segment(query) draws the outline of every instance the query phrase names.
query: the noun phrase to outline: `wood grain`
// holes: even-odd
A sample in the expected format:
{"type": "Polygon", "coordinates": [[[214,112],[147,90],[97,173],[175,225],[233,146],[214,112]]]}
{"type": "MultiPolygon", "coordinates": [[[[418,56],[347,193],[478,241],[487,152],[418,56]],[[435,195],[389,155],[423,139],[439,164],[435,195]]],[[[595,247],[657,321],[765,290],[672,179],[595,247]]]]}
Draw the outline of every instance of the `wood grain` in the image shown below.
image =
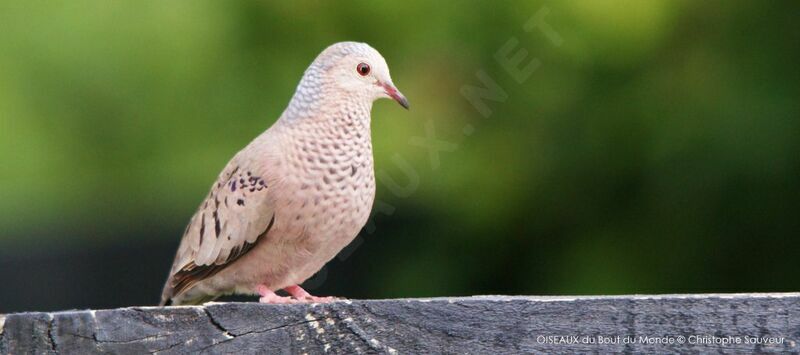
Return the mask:
{"type": "Polygon", "coordinates": [[[343,301],[321,305],[263,305],[255,303],[215,303],[194,307],[135,307],[107,310],[70,311],[50,313],[22,313],[0,316],[0,354],[48,353],[74,354],[111,353],[236,353],[240,354],[273,353],[345,354],[382,353],[447,353],[470,354],[500,353],[629,352],[659,353],[670,352],[707,353],[797,352],[800,339],[800,294],[796,293],[640,296],[570,297],[481,296],[457,298],[368,300],[343,301]]]}

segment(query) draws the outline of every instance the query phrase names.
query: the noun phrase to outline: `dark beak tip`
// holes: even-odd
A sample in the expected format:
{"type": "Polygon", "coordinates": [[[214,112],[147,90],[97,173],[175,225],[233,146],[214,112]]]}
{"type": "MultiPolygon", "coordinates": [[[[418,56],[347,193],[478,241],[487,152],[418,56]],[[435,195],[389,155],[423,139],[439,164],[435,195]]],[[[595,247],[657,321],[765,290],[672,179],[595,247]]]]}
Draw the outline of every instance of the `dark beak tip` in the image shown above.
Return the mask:
{"type": "Polygon", "coordinates": [[[410,108],[410,106],[408,100],[404,98],[400,98],[402,99],[397,100],[400,105],[407,110],[411,109],[410,108]]]}
{"type": "Polygon", "coordinates": [[[410,106],[408,101],[402,93],[401,93],[392,85],[384,83],[378,84],[383,87],[387,95],[396,101],[404,108],[408,110],[410,106]]]}

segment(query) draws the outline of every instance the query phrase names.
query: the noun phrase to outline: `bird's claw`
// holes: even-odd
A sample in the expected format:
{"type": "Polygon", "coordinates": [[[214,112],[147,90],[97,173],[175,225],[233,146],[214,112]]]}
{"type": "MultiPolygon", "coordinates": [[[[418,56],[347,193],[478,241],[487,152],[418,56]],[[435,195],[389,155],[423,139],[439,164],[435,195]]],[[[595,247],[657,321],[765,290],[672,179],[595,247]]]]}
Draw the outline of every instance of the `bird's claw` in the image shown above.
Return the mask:
{"type": "Polygon", "coordinates": [[[338,298],[330,296],[324,297],[313,296],[303,289],[298,285],[294,285],[285,288],[284,290],[289,293],[292,297],[300,303],[327,303],[334,302],[338,298]]]}
{"type": "Polygon", "coordinates": [[[267,304],[289,304],[300,303],[295,299],[291,297],[280,296],[273,292],[268,288],[264,285],[258,285],[256,288],[256,292],[260,295],[259,302],[267,304]]]}
{"type": "Polygon", "coordinates": [[[296,300],[290,297],[286,297],[280,296],[275,295],[275,297],[269,296],[264,297],[260,297],[259,300],[260,303],[271,304],[290,304],[301,303],[296,300]]]}
{"type": "Polygon", "coordinates": [[[279,296],[264,285],[260,285],[256,287],[256,292],[260,295],[259,302],[267,304],[287,304],[310,303],[329,303],[345,299],[331,296],[323,297],[313,296],[299,286],[295,285],[287,287],[284,290],[290,294],[290,296],[279,296]]]}
{"type": "Polygon", "coordinates": [[[339,300],[338,298],[331,296],[324,297],[312,296],[310,295],[303,298],[297,299],[300,303],[330,303],[339,300]]]}

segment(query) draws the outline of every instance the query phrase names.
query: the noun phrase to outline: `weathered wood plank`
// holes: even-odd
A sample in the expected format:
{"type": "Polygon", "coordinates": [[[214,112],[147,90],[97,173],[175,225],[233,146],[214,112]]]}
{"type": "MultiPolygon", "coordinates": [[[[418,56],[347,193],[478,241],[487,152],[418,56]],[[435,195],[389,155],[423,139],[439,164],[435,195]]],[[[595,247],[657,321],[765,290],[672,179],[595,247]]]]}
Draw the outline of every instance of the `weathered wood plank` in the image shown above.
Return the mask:
{"type": "Polygon", "coordinates": [[[717,352],[730,353],[753,352],[798,352],[800,337],[800,293],[777,294],[685,295],[590,297],[524,297],[488,296],[452,298],[344,301],[321,305],[263,305],[255,303],[215,303],[200,307],[135,307],[109,310],[11,314],[0,317],[0,354],[93,353],[310,353],[457,353],[606,352],[717,352]]]}

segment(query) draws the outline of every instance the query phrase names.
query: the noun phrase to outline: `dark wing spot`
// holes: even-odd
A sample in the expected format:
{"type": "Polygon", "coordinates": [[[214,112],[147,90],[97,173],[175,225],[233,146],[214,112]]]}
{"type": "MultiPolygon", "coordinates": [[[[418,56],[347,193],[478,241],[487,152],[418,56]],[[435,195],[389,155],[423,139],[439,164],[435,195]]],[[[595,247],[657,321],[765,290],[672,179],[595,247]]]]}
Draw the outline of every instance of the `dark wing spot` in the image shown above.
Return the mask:
{"type": "Polygon", "coordinates": [[[357,169],[355,165],[351,165],[351,177],[355,175],[357,171],[357,169]]]}
{"type": "Polygon", "coordinates": [[[220,225],[220,221],[218,217],[217,211],[214,211],[213,215],[215,223],[215,234],[217,238],[219,237],[221,228],[220,225]]]}
{"type": "Polygon", "coordinates": [[[268,233],[271,229],[272,228],[275,221],[275,215],[273,212],[273,215],[267,227],[263,233],[259,236],[259,238],[264,235],[268,233]]]}
{"type": "Polygon", "coordinates": [[[187,225],[183,234],[185,237],[186,233],[187,235],[192,224],[192,221],[190,221],[187,225]]]}
{"type": "Polygon", "coordinates": [[[198,246],[202,245],[205,228],[204,214],[205,213],[201,214],[201,226],[199,236],[199,242],[198,246]]]}
{"type": "Polygon", "coordinates": [[[238,166],[233,169],[235,170],[232,170],[228,177],[230,178],[231,177],[239,170],[239,167],[238,166]]]}
{"type": "Polygon", "coordinates": [[[246,205],[245,204],[243,199],[237,199],[237,205],[242,206],[246,205]]]}

